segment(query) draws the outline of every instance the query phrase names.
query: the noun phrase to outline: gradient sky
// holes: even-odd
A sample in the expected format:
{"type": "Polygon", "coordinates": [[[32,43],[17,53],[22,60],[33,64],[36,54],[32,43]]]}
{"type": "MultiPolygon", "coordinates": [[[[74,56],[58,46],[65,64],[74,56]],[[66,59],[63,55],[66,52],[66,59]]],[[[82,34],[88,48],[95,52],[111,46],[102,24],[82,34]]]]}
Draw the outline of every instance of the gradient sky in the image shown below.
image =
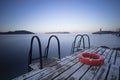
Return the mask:
{"type": "Polygon", "coordinates": [[[120,28],[120,0],[0,0],[0,31],[6,31],[23,30],[27,30],[32,31],[37,33],[42,32],[52,32],[61,31],[80,32],[90,32],[97,31],[101,28],[104,30],[115,30],[119,28],[120,28]]]}

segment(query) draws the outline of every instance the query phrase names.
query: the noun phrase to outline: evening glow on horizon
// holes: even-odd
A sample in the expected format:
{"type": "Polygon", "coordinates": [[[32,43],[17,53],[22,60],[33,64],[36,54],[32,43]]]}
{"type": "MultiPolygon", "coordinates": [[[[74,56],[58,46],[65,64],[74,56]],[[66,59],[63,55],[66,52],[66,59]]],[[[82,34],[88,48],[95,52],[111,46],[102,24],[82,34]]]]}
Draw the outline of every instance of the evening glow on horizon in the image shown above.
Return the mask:
{"type": "Polygon", "coordinates": [[[36,33],[43,32],[65,32],[63,31],[72,32],[91,32],[98,31],[101,27],[103,31],[104,30],[118,30],[116,29],[120,28],[120,0],[0,0],[0,31],[4,32],[5,31],[24,30],[26,30],[31,31],[36,33]]]}

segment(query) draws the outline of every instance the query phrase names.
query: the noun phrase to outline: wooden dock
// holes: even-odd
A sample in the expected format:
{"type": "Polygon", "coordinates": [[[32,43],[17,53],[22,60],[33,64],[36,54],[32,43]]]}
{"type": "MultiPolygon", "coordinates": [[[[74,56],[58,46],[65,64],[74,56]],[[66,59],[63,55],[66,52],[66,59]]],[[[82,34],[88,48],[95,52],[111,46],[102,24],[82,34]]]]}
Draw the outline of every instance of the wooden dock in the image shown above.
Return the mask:
{"type": "Polygon", "coordinates": [[[27,80],[120,80],[120,51],[115,50],[111,49],[98,47],[99,48],[92,48],[85,50],[77,52],[71,55],[61,59],[62,60],[57,60],[57,61],[52,63],[48,66],[42,69],[35,69],[30,72],[27,73],[15,78],[14,80],[24,80],[22,79],[27,80]],[[82,53],[83,52],[96,53],[102,55],[104,58],[104,64],[96,68],[93,68],[93,66],[88,65],[81,63],[78,59],[78,55],[82,53]]]}

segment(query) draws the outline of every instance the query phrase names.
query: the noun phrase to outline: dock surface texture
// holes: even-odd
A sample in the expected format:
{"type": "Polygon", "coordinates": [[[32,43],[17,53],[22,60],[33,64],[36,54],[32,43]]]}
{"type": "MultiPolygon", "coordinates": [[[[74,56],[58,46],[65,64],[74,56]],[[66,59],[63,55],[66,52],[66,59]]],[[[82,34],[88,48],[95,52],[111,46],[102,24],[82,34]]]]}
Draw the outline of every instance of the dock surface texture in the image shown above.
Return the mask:
{"type": "Polygon", "coordinates": [[[14,78],[14,80],[24,80],[22,79],[27,80],[120,80],[120,51],[115,50],[111,49],[98,47],[99,48],[92,48],[85,50],[77,52],[69,56],[67,56],[64,58],[62,58],[62,59],[52,63],[48,66],[42,69],[35,69],[30,72],[29,72],[18,77],[14,78]],[[92,66],[81,63],[78,59],[78,56],[82,53],[84,52],[95,53],[103,56],[104,58],[104,64],[95,68],[92,66]]]}

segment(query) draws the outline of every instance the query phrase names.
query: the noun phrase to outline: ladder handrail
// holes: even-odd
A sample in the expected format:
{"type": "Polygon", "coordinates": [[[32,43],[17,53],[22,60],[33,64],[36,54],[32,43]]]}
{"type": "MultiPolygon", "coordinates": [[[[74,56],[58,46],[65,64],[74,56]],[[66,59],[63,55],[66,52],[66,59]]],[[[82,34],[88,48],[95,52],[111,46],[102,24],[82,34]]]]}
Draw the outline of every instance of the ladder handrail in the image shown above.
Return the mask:
{"type": "Polygon", "coordinates": [[[88,41],[88,46],[90,49],[90,39],[88,35],[86,34],[80,35],[82,34],[78,34],[75,36],[74,43],[73,41],[71,52],[74,53],[74,49],[76,48],[80,48],[82,39],[83,41],[83,49],[85,49],[85,41],[84,37],[87,37],[88,41]],[[75,46],[77,38],[77,37],[81,36],[80,40],[78,40],[78,44],[77,47],[75,46]]]}
{"type": "Polygon", "coordinates": [[[88,39],[88,48],[90,48],[90,38],[87,34],[83,34],[83,38],[85,35],[88,39]]]}
{"type": "Polygon", "coordinates": [[[78,47],[81,45],[81,41],[83,38],[83,48],[85,48],[84,44],[85,46],[84,39],[83,35],[79,34],[78,33],[75,37],[74,42],[73,42],[71,51],[73,54],[74,50],[76,41],[79,36],[80,36],[80,40],[78,41],[79,43],[80,44],[76,46],[78,47]]]}
{"type": "Polygon", "coordinates": [[[76,40],[77,38],[77,37],[81,36],[80,41],[79,39],[77,47],[80,47],[82,39],[83,39],[83,49],[85,49],[85,43],[83,35],[79,34],[77,35],[76,36],[76,40]]]}
{"type": "Polygon", "coordinates": [[[58,58],[61,59],[60,50],[60,42],[57,36],[55,35],[51,35],[49,38],[47,46],[45,50],[45,54],[46,60],[48,58],[48,54],[50,42],[53,37],[57,40],[58,46],[58,58]]]}
{"type": "MultiPolygon", "coordinates": [[[[29,65],[30,64],[31,64],[33,59],[32,58],[32,52],[33,44],[33,40],[36,38],[38,42],[39,49],[39,53],[40,65],[40,69],[44,68],[43,67],[42,62],[42,53],[41,44],[40,40],[38,36],[33,36],[31,40],[30,48],[29,52],[28,61],[28,67],[29,65]]],[[[28,69],[29,69],[30,68],[28,68],[28,69]]]]}

